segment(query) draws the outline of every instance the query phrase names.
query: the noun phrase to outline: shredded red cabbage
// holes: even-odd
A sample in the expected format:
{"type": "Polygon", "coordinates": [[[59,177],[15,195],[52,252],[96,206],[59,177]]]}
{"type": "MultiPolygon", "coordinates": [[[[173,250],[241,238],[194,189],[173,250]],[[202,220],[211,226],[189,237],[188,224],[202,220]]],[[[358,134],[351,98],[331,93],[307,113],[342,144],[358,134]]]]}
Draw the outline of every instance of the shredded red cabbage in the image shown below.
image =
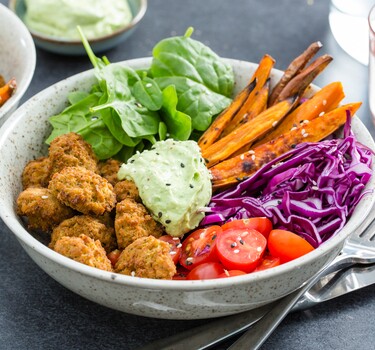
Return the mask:
{"type": "Polygon", "coordinates": [[[242,182],[235,187],[213,196],[209,206],[206,210],[207,215],[200,225],[219,224],[236,219],[244,219],[252,217],[265,216],[273,222],[274,227],[288,230],[298,234],[304,238],[315,247],[333,236],[344,226],[357,204],[365,194],[369,192],[364,189],[372,174],[371,166],[373,151],[358,142],[351,130],[349,117],[344,128],[344,137],[330,139],[315,143],[301,143],[286,154],[270,162],[248,179],[242,182]]]}

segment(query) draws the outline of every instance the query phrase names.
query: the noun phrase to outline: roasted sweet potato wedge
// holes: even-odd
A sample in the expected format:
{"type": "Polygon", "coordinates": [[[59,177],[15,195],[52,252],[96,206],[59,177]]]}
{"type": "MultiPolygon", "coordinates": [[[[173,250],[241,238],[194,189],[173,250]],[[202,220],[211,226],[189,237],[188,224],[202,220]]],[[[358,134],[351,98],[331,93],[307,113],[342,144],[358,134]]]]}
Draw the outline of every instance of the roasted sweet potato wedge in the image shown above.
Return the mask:
{"type": "Polygon", "coordinates": [[[270,108],[267,109],[255,118],[240,126],[231,133],[216,142],[206,149],[202,150],[202,154],[206,161],[209,168],[214,165],[230,157],[235,152],[247,145],[252,143],[267,132],[287,114],[293,106],[295,99],[287,99],[270,108]]]}
{"type": "Polygon", "coordinates": [[[11,79],[10,81],[0,88],[0,106],[2,106],[12,95],[15,91],[17,86],[16,81],[15,79],[11,79]]]}
{"type": "Polygon", "coordinates": [[[322,46],[321,42],[318,41],[311,44],[301,55],[297,57],[293,60],[285,71],[284,74],[279,81],[272,90],[269,99],[269,106],[273,105],[279,95],[284,88],[294,76],[300,72],[307,64],[314,55],[319,51],[322,46]]]}
{"type": "Polygon", "coordinates": [[[303,125],[296,127],[284,134],[247,152],[224,161],[214,166],[210,169],[213,177],[212,181],[214,190],[222,189],[238,183],[254,173],[268,162],[285,153],[299,143],[304,142],[316,142],[321,140],[331,134],[344,124],[347,117],[346,113],[349,111],[351,116],[353,116],[362,103],[352,103],[337,108],[303,125]]]}
{"type": "Polygon", "coordinates": [[[252,147],[256,147],[271,140],[276,138],[281,135],[287,133],[291,128],[296,126],[306,120],[310,121],[320,115],[328,112],[337,107],[345,96],[341,82],[334,82],[325,86],[309,99],[305,101],[283,119],[281,123],[276,126],[272,131],[256,142],[252,147]]]}
{"type": "Polygon", "coordinates": [[[304,92],[310,84],[326,67],[333,59],[330,55],[324,55],[319,57],[307,67],[289,81],[283,89],[278,95],[276,99],[274,100],[273,105],[290,97],[295,95],[302,96],[304,92]]]}
{"type": "Polygon", "coordinates": [[[239,126],[253,119],[266,109],[267,105],[270,87],[270,79],[268,79],[261,89],[255,92],[252,103],[247,106],[243,106],[246,108],[241,108],[240,110],[233,119],[231,123],[225,128],[221,136],[222,137],[226,136],[234,130],[239,126]]]}
{"type": "Polygon", "coordinates": [[[232,121],[234,117],[239,110],[243,105],[249,95],[251,91],[253,91],[256,85],[256,79],[252,79],[248,85],[237,95],[229,106],[223,111],[219,114],[207,130],[203,134],[199,139],[198,144],[202,151],[208,147],[218,140],[222,132],[232,121]]]}

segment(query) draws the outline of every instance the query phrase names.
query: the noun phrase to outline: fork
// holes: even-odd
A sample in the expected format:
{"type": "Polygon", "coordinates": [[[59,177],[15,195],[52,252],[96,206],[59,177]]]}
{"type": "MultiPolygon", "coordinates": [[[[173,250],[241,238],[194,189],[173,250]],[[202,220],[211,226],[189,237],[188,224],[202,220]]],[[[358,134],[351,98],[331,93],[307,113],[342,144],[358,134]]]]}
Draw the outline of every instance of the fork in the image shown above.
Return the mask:
{"type": "MultiPolygon", "coordinates": [[[[233,315],[217,319],[198,327],[193,328],[166,338],[155,341],[137,350],[147,350],[156,349],[161,350],[184,349],[206,349],[237,334],[246,330],[260,320],[278,305],[277,301],[256,309],[233,315]]],[[[343,252],[331,263],[336,265],[333,269],[330,265],[318,276],[323,277],[334,272],[339,270],[341,266],[347,266],[356,263],[370,263],[375,261],[375,244],[374,240],[375,224],[375,208],[373,208],[368,216],[347,241],[343,248],[343,252]],[[361,252],[356,253],[353,247],[365,247],[366,252],[368,243],[372,245],[372,256],[369,252],[365,255],[361,252]]],[[[285,313],[267,336],[268,337],[272,331],[286,315],[285,313]]],[[[309,289],[308,286],[313,286],[312,282],[303,288],[305,292],[309,289]]],[[[288,308],[287,313],[292,308],[293,304],[288,308]]],[[[298,295],[304,295],[297,290],[298,295]]],[[[313,279],[317,281],[318,277],[313,279]]]]}
{"type": "Polygon", "coordinates": [[[278,303],[249,330],[243,335],[231,346],[227,349],[234,350],[247,349],[257,350],[272,333],[293,307],[301,298],[304,294],[308,292],[313,285],[323,277],[333,272],[356,263],[368,264],[375,262],[375,221],[373,218],[374,214],[371,213],[365,221],[349,238],[346,242],[340,254],[333,260],[331,264],[327,265],[311,278],[309,282],[303,287],[281,299],[278,303]],[[370,220],[370,215],[372,220],[368,226],[370,220]],[[368,227],[364,230],[361,228],[368,227]]]}

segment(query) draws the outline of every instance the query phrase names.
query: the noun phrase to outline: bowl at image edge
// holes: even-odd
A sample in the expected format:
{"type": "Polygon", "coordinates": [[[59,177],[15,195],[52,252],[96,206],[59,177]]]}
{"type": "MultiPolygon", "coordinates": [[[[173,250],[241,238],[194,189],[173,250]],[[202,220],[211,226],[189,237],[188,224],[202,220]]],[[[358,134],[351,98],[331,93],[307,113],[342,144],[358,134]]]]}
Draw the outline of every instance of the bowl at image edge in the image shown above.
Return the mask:
{"type": "Polygon", "coordinates": [[[36,60],[36,52],[33,40],[28,30],[21,20],[11,11],[0,3],[0,73],[4,78],[6,82],[13,78],[16,78],[17,88],[14,94],[0,108],[0,127],[5,121],[19,105],[21,99],[30,85],[35,70],[36,60]]]}
{"type": "MultiPolygon", "coordinates": [[[[365,196],[360,202],[345,226],[338,234],[310,253],[302,257],[271,269],[245,275],[223,279],[184,281],[156,280],[127,276],[90,267],[67,258],[50,249],[39,240],[37,236],[28,232],[15,210],[16,199],[21,190],[21,175],[23,168],[29,160],[47,154],[47,147],[43,142],[52,130],[48,122],[48,117],[61,111],[67,104],[67,94],[73,90],[88,90],[95,81],[93,69],[71,77],[56,84],[39,93],[20,107],[0,132],[0,179],[0,194],[1,218],[16,237],[29,256],[48,274],[67,288],[92,301],[120,311],[143,316],[170,319],[199,319],[223,316],[257,308],[285,296],[301,286],[326,264],[330,262],[340,251],[346,238],[360,225],[372,207],[375,197],[374,193],[365,196]]],[[[234,60],[227,60],[234,68],[237,92],[244,86],[256,68],[257,64],[234,60]]],[[[371,136],[358,117],[353,117],[352,129],[360,142],[375,150],[375,145],[371,136]]],[[[144,58],[118,63],[128,65],[135,69],[141,69],[149,66],[152,59],[144,58]]],[[[272,76],[273,82],[283,73],[273,69],[272,76]]],[[[367,189],[375,189],[375,181],[374,176],[367,185],[367,189]]]]}
{"type": "MultiPolygon", "coordinates": [[[[146,13],[147,7],[147,0],[127,0],[133,16],[131,22],[110,34],[95,38],[89,40],[91,47],[95,53],[103,52],[114,47],[129,38],[146,13]]],[[[81,40],[77,40],[61,39],[35,32],[31,30],[30,31],[36,46],[47,51],[59,54],[68,55],[85,55],[86,52],[82,44],[81,40]]],[[[26,12],[25,0],[9,0],[9,8],[23,20],[26,12]]]]}

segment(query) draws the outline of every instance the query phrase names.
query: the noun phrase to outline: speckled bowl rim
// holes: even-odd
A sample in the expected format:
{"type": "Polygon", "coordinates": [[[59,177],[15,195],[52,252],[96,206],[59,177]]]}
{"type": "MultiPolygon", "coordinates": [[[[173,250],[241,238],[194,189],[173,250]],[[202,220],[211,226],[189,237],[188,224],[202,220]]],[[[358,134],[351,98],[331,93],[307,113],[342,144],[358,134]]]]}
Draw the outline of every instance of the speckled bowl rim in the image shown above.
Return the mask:
{"type": "MultiPolygon", "coordinates": [[[[338,234],[310,253],[295,260],[267,270],[224,279],[200,280],[159,280],[135,277],[104,271],[76,262],[57,253],[40,242],[29,233],[17,219],[17,215],[9,216],[0,211],[0,215],[4,222],[19,240],[42,255],[58,264],[90,277],[105,281],[135,288],[156,290],[197,291],[232,288],[238,285],[245,285],[275,277],[280,274],[286,274],[311,263],[344,242],[353,231],[360,225],[371,209],[375,200],[374,191],[361,200],[360,207],[355,210],[352,217],[338,234]],[[351,219],[357,215],[355,222],[351,219]],[[370,202],[364,206],[365,201],[370,202]]],[[[27,115],[28,104],[36,100],[40,101],[55,91],[54,87],[64,83],[90,78],[93,74],[93,69],[75,75],[61,81],[40,92],[20,107],[6,123],[4,128],[0,129],[0,151],[2,150],[7,137],[27,115]]],[[[147,57],[114,63],[118,64],[126,64],[131,66],[146,67],[150,66],[151,58],[147,57]]],[[[368,131],[356,115],[353,120],[353,124],[358,123],[362,132],[371,144],[367,146],[375,151],[375,143],[368,131]]],[[[255,67],[259,64],[231,59],[224,59],[230,63],[235,64],[243,63],[255,67]]],[[[375,189],[375,176],[372,176],[367,188],[371,190],[375,189]]],[[[271,73],[278,76],[283,73],[275,68],[271,73]]],[[[314,90],[319,88],[313,85],[314,90]]]]}
{"type": "Polygon", "coordinates": [[[0,109],[0,119],[4,117],[20,100],[24,95],[28,88],[30,84],[34,74],[36,65],[36,51],[35,47],[34,42],[30,33],[25,25],[16,14],[11,11],[4,5],[0,4],[0,19],[3,12],[6,14],[22,32],[22,38],[25,42],[25,44],[28,49],[28,54],[26,66],[24,71],[26,72],[24,81],[20,85],[17,81],[17,88],[15,93],[11,97],[0,109]]]}
{"type": "MultiPolygon", "coordinates": [[[[137,13],[127,25],[109,34],[102,36],[94,38],[89,39],[90,44],[94,44],[103,42],[118,36],[125,32],[129,31],[137,25],[141,20],[144,16],[147,10],[147,0],[140,0],[140,7],[137,13]]],[[[35,39],[53,44],[57,44],[62,46],[66,45],[73,46],[82,46],[82,41],[78,40],[60,39],[52,36],[44,35],[40,32],[36,32],[30,29],[28,29],[31,34],[35,39]]],[[[16,4],[17,0],[9,0],[9,8],[16,14],[16,4]]]]}

